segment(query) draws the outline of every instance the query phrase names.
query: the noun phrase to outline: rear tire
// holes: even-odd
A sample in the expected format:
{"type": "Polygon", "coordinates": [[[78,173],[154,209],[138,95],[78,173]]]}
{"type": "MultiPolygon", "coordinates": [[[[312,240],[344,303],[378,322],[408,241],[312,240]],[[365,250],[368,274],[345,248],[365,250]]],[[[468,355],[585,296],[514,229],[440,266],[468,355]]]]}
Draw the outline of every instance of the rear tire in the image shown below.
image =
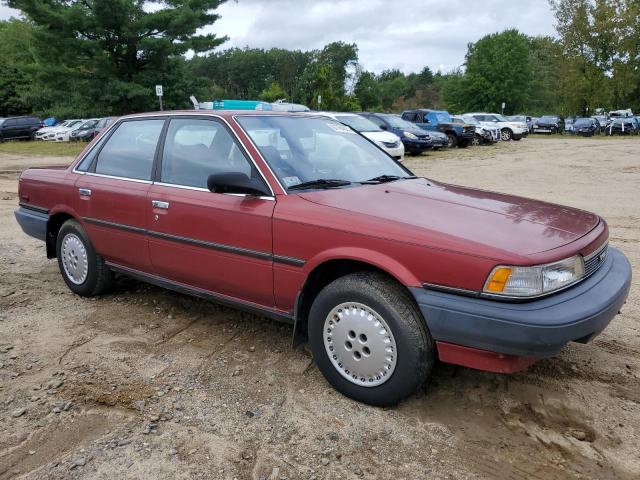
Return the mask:
{"type": "Polygon", "coordinates": [[[482,144],[482,137],[478,134],[474,134],[473,140],[472,141],[472,145],[477,146],[482,144]]]}
{"type": "Polygon", "coordinates": [[[111,287],[113,280],[113,273],[106,265],[103,259],[95,250],[82,226],[75,220],[69,219],[61,227],[56,238],[56,250],[59,268],[65,282],[72,292],[82,296],[90,297],[104,293],[111,287]]]}
{"type": "Polygon", "coordinates": [[[381,273],[359,272],[339,278],[325,287],[316,297],[310,310],[308,326],[310,346],[319,369],[330,384],[342,394],[358,401],[377,406],[393,405],[415,392],[427,379],[435,362],[435,345],[422,316],[410,295],[397,283],[381,273]]]}
{"type": "Polygon", "coordinates": [[[448,146],[449,148],[453,148],[457,146],[458,144],[458,139],[456,135],[452,133],[447,133],[448,141],[448,146]]]}

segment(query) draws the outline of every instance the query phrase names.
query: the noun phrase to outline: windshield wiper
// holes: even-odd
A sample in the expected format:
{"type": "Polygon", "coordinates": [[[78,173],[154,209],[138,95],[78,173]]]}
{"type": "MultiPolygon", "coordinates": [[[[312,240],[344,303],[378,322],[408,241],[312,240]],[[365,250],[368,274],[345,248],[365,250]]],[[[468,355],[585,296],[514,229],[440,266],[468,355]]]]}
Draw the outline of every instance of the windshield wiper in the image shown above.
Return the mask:
{"type": "Polygon", "coordinates": [[[309,188],[334,188],[349,185],[353,183],[347,180],[333,179],[321,179],[323,178],[305,182],[288,187],[287,190],[295,190],[309,188]]]}
{"type": "Polygon", "coordinates": [[[360,183],[385,183],[402,179],[414,179],[419,177],[413,176],[405,176],[403,177],[395,175],[388,175],[384,174],[367,180],[360,183]]]}

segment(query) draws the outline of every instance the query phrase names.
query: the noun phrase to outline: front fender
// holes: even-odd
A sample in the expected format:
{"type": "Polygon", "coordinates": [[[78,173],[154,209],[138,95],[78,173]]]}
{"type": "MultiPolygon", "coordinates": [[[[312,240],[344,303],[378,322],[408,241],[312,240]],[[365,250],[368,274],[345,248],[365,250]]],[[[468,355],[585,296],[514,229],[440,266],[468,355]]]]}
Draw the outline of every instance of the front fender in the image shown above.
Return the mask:
{"type": "Polygon", "coordinates": [[[398,261],[387,255],[383,254],[378,251],[356,247],[341,247],[323,251],[310,258],[305,265],[305,273],[307,276],[318,266],[326,262],[334,260],[348,260],[357,261],[371,265],[380,269],[392,276],[402,284],[407,287],[416,286],[420,286],[421,282],[411,271],[398,261]]]}

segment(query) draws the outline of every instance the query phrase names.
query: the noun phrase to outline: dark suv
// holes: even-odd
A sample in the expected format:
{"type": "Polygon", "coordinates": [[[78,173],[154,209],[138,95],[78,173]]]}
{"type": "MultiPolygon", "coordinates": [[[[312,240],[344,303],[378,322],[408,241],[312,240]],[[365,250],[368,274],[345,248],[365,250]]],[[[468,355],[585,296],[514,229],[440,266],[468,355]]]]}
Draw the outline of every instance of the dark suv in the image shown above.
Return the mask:
{"type": "Polygon", "coordinates": [[[30,138],[34,138],[35,132],[43,126],[42,122],[38,117],[32,116],[24,116],[22,117],[16,117],[0,118],[0,141],[13,139],[30,138]]]}
{"type": "Polygon", "coordinates": [[[459,124],[454,122],[450,114],[446,111],[441,111],[425,109],[417,109],[415,110],[409,110],[402,112],[401,117],[405,120],[415,124],[423,130],[440,132],[446,134],[449,140],[449,147],[456,147],[465,148],[472,144],[475,134],[475,127],[472,125],[459,124]]]}

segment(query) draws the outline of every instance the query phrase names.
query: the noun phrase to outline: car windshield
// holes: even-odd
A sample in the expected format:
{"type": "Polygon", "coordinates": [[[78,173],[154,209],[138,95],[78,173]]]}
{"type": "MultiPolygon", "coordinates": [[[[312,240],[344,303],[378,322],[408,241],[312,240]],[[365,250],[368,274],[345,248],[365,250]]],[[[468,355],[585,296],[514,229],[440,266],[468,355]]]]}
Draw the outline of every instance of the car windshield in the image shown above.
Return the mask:
{"type": "Polygon", "coordinates": [[[480,123],[480,122],[472,116],[466,115],[461,118],[468,124],[477,125],[481,124],[480,123]]]}
{"type": "Polygon", "coordinates": [[[522,122],[526,122],[526,117],[524,116],[511,116],[509,117],[508,117],[511,121],[522,122]]]}
{"type": "Polygon", "coordinates": [[[414,129],[417,127],[412,123],[402,119],[399,115],[387,114],[378,115],[385,120],[388,124],[395,128],[410,129],[414,129]]]}
{"type": "Polygon", "coordinates": [[[82,120],[73,120],[75,121],[71,121],[64,127],[72,127],[77,126],[82,123],[82,120]]]}
{"type": "Polygon", "coordinates": [[[503,122],[508,122],[511,120],[509,120],[505,117],[501,115],[497,114],[493,116],[495,116],[498,120],[498,121],[503,122]]]}
{"type": "Polygon", "coordinates": [[[591,126],[594,121],[593,119],[581,118],[575,120],[574,125],[576,127],[586,127],[591,126]]]}
{"type": "Polygon", "coordinates": [[[557,119],[557,117],[553,116],[544,116],[539,119],[542,121],[556,121],[557,119]]]}
{"type": "Polygon", "coordinates": [[[0,126],[5,120],[5,118],[0,118],[0,126]]]}
{"type": "Polygon", "coordinates": [[[336,115],[335,117],[338,121],[347,125],[359,132],[368,132],[381,131],[380,127],[371,121],[365,118],[358,115],[336,115]]]}
{"type": "Polygon", "coordinates": [[[78,128],[81,129],[81,130],[94,128],[97,125],[98,121],[99,120],[90,120],[85,122],[78,128]]]}
{"type": "MultiPolygon", "coordinates": [[[[320,180],[332,182],[341,181],[337,186],[366,181],[378,177],[410,177],[412,174],[369,141],[346,126],[332,119],[313,117],[258,115],[260,116],[238,116],[237,120],[258,148],[262,156],[287,189],[303,184],[320,180]]],[[[319,188],[315,185],[308,188],[319,188]]]]}
{"type": "Polygon", "coordinates": [[[451,117],[448,113],[444,112],[434,112],[433,114],[439,123],[451,123],[452,121],[451,117]]]}

